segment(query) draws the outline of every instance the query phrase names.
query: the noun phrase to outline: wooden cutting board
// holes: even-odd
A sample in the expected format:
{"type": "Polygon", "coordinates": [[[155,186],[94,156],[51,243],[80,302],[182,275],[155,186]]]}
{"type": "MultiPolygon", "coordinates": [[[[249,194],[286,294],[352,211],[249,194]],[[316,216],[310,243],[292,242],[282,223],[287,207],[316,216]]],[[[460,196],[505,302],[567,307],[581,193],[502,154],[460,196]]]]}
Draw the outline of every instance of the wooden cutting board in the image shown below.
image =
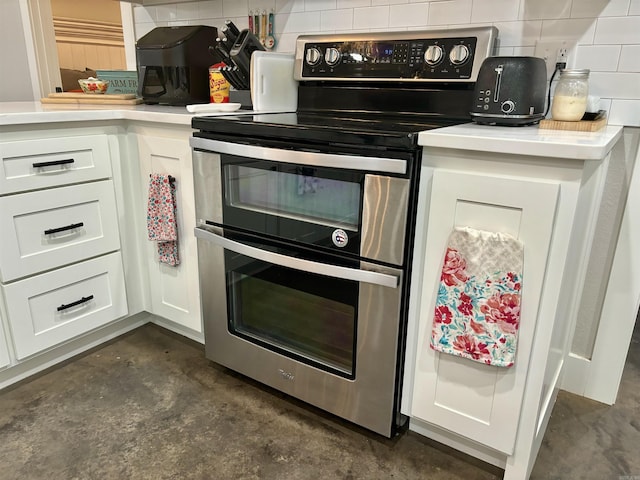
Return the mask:
{"type": "Polygon", "coordinates": [[[541,129],[549,129],[573,131],[595,132],[604,127],[607,123],[607,117],[604,116],[596,120],[588,121],[584,120],[571,122],[567,121],[558,121],[550,119],[544,119],[540,121],[539,125],[541,129]]]}
{"type": "Polygon", "coordinates": [[[136,98],[136,94],[89,94],[70,92],[65,92],[63,93],[51,93],[47,98],[41,98],[41,103],[58,104],[80,104],[125,105],[133,105],[142,103],[142,99],[136,98]]]}

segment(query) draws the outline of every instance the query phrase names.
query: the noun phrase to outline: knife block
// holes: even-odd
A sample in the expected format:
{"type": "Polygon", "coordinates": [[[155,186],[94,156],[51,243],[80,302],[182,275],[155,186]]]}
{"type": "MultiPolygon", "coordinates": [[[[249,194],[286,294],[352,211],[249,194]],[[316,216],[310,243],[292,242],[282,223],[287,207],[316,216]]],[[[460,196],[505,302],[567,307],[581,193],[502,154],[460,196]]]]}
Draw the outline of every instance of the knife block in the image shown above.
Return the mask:
{"type": "Polygon", "coordinates": [[[229,93],[229,101],[232,103],[241,103],[241,109],[249,110],[253,110],[253,106],[252,103],[250,90],[238,90],[232,89],[229,93]]]}

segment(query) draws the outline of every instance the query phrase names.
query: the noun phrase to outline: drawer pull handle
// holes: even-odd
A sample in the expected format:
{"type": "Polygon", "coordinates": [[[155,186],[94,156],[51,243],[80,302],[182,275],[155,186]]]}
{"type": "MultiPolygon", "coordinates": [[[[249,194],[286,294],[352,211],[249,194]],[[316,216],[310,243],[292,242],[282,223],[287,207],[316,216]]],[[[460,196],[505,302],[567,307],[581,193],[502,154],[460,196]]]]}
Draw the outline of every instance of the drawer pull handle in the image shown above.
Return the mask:
{"type": "Polygon", "coordinates": [[[72,224],[62,227],[55,228],[51,229],[44,230],[44,234],[47,235],[63,232],[63,231],[75,229],[84,226],[84,222],[80,222],[78,223],[72,224]]]}
{"type": "Polygon", "coordinates": [[[56,166],[74,163],[75,159],[64,159],[60,160],[50,161],[45,162],[41,162],[33,163],[32,166],[34,168],[39,168],[51,166],[56,166]]]}
{"type": "Polygon", "coordinates": [[[56,308],[58,312],[77,306],[87,302],[93,299],[95,297],[92,295],[87,296],[89,297],[82,297],[81,299],[74,302],[67,304],[63,304],[56,308]]]}

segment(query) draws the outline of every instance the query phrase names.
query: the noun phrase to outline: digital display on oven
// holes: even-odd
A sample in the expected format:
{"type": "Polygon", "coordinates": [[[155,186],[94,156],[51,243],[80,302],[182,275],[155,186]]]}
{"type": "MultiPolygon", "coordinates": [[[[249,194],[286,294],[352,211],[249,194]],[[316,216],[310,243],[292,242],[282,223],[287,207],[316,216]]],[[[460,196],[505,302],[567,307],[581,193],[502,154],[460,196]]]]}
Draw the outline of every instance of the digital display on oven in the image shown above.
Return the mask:
{"type": "Polygon", "coordinates": [[[375,43],[373,46],[373,53],[374,57],[380,60],[388,60],[390,61],[393,56],[394,50],[394,45],[390,43],[375,43]]]}

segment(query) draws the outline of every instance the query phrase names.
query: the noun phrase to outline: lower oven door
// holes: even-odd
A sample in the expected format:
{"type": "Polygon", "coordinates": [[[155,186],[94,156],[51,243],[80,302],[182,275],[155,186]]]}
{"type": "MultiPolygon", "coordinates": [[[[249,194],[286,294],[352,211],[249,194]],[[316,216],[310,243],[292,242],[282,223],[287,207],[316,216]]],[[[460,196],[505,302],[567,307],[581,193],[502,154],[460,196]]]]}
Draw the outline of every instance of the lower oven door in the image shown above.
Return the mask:
{"type": "Polygon", "coordinates": [[[240,241],[215,227],[196,227],[207,358],[272,387],[385,436],[390,437],[395,433],[396,424],[398,383],[398,343],[403,279],[401,270],[353,261],[327,263],[300,257],[298,252],[240,241]]]}

